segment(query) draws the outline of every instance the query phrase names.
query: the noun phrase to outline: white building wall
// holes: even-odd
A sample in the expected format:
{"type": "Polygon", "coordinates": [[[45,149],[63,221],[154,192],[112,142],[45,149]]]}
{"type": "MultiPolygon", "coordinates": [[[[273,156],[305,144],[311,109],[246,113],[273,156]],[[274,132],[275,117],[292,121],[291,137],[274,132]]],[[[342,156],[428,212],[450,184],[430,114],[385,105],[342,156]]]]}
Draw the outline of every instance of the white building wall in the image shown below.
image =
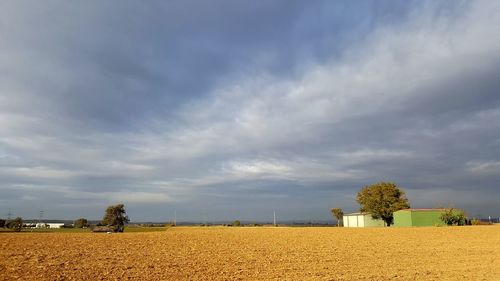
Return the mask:
{"type": "Polygon", "coordinates": [[[349,221],[349,227],[356,227],[358,226],[357,219],[355,216],[347,216],[347,220],[349,221]]]}
{"type": "Polygon", "coordinates": [[[351,224],[349,217],[350,216],[343,216],[343,223],[344,227],[352,227],[351,224]]]}
{"type": "Polygon", "coordinates": [[[350,225],[349,216],[345,216],[344,214],[343,219],[343,226],[346,227],[350,227],[350,225]]]}
{"type": "Polygon", "coordinates": [[[350,227],[358,227],[359,225],[358,221],[357,216],[350,216],[348,217],[350,222],[350,224],[349,222],[350,227]]]}
{"type": "Polygon", "coordinates": [[[358,215],[357,217],[356,215],[358,222],[358,227],[365,227],[365,219],[364,217],[366,216],[362,215],[358,215]]]}
{"type": "Polygon", "coordinates": [[[344,227],[383,227],[385,223],[381,220],[374,220],[371,216],[370,214],[359,214],[355,213],[357,214],[352,214],[343,216],[344,227]]]}
{"type": "Polygon", "coordinates": [[[47,224],[49,228],[60,228],[65,225],[64,224],[64,223],[49,223],[47,224]]]}
{"type": "Polygon", "coordinates": [[[347,216],[343,216],[344,227],[363,227],[365,226],[364,219],[363,215],[345,215],[347,216]]]}

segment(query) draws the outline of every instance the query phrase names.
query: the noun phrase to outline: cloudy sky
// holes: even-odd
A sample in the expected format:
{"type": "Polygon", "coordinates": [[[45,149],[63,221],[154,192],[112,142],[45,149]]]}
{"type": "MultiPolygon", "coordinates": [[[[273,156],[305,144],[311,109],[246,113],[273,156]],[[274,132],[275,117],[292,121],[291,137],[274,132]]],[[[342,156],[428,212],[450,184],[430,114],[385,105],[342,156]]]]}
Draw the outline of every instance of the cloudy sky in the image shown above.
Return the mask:
{"type": "Polygon", "coordinates": [[[132,220],[167,221],[177,212],[178,220],[271,220],[275,209],[279,219],[322,220],[330,218],[329,208],[342,207],[347,212],[356,211],[355,194],[363,186],[380,181],[393,181],[404,188],[413,207],[455,206],[464,208],[471,216],[500,216],[500,5],[499,1],[187,1],[0,1],[0,218],[8,213],[33,219],[43,209],[45,217],[67,219],[82,217],[99,220],[108,204],[124,203],[132,220]]]}

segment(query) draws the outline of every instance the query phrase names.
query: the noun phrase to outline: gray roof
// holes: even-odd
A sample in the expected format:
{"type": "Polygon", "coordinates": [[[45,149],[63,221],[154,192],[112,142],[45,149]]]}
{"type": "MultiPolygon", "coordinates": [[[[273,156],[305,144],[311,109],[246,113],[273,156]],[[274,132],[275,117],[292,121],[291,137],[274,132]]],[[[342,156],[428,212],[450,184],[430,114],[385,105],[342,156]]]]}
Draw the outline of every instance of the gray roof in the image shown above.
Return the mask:
{"type": "Polygon", "coordinates": [[[368,212],[354,212],[356,213],[344,214],[344,216],[352,216],[363,215],[367,215],[371,213],[368,212]]]}

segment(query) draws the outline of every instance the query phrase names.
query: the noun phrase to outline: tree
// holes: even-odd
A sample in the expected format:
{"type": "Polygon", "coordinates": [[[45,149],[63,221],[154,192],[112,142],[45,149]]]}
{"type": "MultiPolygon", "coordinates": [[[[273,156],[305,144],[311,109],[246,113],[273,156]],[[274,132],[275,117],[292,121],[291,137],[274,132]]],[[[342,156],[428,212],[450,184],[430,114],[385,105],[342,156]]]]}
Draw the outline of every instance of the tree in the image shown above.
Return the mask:
{"type": "Polygon", "coordinates": [[[7,224],[7,228],[12,229],[16,232],[20,232],[22,228],[23,224],[22,218],[20,217],[18,217],[13,220],[9,221],[7,224]]]}
{"type": "Polygon", "coordinates": [[[0,219],[0,228],[3,228],[5,225],[6,221],[4,219],[0,219]]]}
{"type": "Polygon", "coordinates": [[[337,226],[340,226],[340,222],[342,219],[344,214],[342,209],[340,208],[332,208],[331,210],[332,216],[334,216],[337,220],[337,226]]]}
{"type": "Polygon", "coordinates": [[[74,228],[83,228],[88,226],[88,222],[87,219],[84,218],[80,218],[74,221],[74,228]]]}
{"type": "Polygon", "coordinates": [[[235,226],[241,226],[241,222],[239,220],[235,220],[232,225],[235,226]]]}
{"type": "Polygon", "coordinates": [[[446,224],[450,226],[453,225],[457,225],[462,226],[460,225],[465,225],[466,221],[466,217],[463,211],[451,207],[447,209],[441,214],[440,219],[446,224]]]}
{"type": "Polygon", "coordinates": [[[126,210],[125,212],[124,204],[117,204],[119,205],[114,205],[108,206],[105,212],[105,214],[102,221],[102,224],[108,226],[112,227],[113,231],[116,232],[123,232],[124,230],[124,225],[129,222],[129,219],[127,215],[126,217],[126,210]]]}
{"type": "Polygon", "coordinates": [[[403,209],[406,209],[410,207],[404,192],[395,183],[389,182],[379,182],[365,187],[360,190],[357,195],[357,202],[361,205],[360,212],[370,212],[374,219],[382,219],[389,227],[393,222],[393,212],[403,209]]]}

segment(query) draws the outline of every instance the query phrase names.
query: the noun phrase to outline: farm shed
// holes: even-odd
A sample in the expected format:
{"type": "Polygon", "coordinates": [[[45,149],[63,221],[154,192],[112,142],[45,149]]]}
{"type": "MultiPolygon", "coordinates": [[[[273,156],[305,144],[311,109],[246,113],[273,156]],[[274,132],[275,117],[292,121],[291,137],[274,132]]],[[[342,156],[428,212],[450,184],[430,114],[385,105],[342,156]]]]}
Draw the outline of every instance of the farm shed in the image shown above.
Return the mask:
{"type": "Polygon", "coordinates": [[[35,224],[36,228],[62,228],[64,225],[64,223],[49,223],[39,222],[35,224]]]}
{"type": "Polygon", "coordinates": [[[446,224],[439,218],[445,211],[445,209],[403,209],[405,210],[400,210],[393,213],[394,219],[394,226],[399,227],[422,226],[441,226],[446,224]]]}
{"type": "Polygon", "coordinates": [[[357,212],[359,213],[344,214],[343,219],[344,227],[381,227],[385,226],[385,224],[383,220],[377,219],[373,219],[370,213],[363,213],[357,212]]]}
{"type": "Polygon", "coordinates": [[[64,223],[46,223],[48,224],[48,228],[62,228],[64,225],[64,223]]]}

